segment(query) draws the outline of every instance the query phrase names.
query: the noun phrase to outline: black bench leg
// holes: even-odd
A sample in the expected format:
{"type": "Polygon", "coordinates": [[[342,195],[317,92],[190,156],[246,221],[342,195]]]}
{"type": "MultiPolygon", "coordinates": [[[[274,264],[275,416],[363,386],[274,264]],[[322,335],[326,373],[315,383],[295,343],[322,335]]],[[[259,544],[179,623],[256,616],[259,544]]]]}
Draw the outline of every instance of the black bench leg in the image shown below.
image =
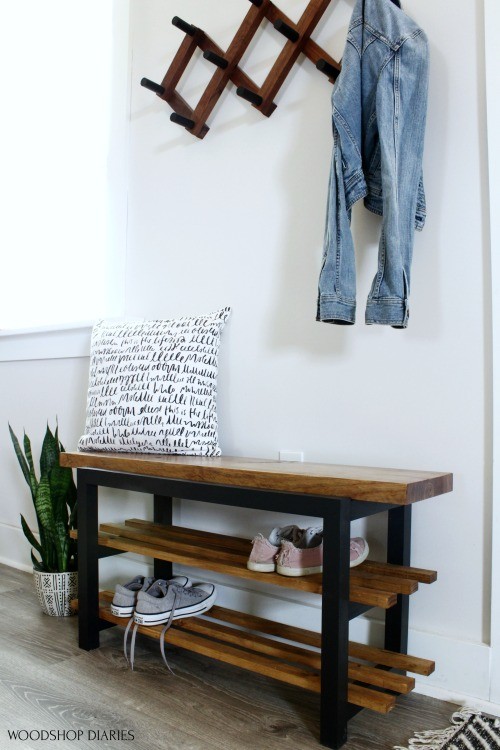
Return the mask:
{"type": "Polygon", "coordinates": [[[320,740],[323,745],[338,750],[347,740],[348,707],[347,698],[349,617],[349,547],[350,535],[349,500],[341,499],[332,502],[332,509],[324,516],[323,553],[322,635],[321,672],[321,699],[320,740]]]}
{"type": "MultiPolygon", "coordinates": [[[[159,495],[154,495],[154,514],[153,518],[155,523],[160,523],[166,525],[172,525],[173,516],[172,507],[172,498],[159,495]]],[[[154,559],[154,577],[157,579],[163,579],[167,580],[172,578],[172,563],[167,561],[154,559]]]]}
{"type": "MultiPolygon", "coordinates": [[[[411,554],[411,516],[412,506],[408,505],[388,510],[388,528],[387,563],[409,566],[411,554]]],[[[389,650],[401,653],[407,653],[408,643],[409,595],[398,595],[397,605],[386,611],[385,648],[389,650]]]]}
{"type": "Polygon", "coordinates": [[[98,577],[98,487],[87,482],[86,475],[83,470],[77,470],[78,535],[78,567],[79,573],[78,592],[79,610],[78,614],[79,640],[80,649],[91,650],[99,647],[99,635],[100,625],[98,608],[99,604],[98,577]]]}

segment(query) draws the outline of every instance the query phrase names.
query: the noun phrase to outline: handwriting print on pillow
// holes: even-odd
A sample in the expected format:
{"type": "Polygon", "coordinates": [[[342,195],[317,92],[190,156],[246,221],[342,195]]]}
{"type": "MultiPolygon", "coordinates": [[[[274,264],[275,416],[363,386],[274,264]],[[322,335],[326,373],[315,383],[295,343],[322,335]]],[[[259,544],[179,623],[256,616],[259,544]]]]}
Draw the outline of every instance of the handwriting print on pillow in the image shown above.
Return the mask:
{"type": "Polygon", "coordinates": [[[220,455],[216,406],[218,362],[221,331],[230,313],[230,307],[209,315],[177,319],[119,323],[102,321],[95,326],[92,333],[90,371],[85,434],[81,438],[78,445],[79,450],[97,450],[215,456],[220,455]]]}

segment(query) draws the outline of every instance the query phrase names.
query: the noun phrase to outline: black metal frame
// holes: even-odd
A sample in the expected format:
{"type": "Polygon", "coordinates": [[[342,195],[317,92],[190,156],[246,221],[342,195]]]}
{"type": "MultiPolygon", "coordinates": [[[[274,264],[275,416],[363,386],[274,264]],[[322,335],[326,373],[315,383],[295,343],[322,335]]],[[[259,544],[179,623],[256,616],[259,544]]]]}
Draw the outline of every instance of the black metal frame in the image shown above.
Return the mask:
{"type": "MultiPolygon", "coordinates": [[[[216,504],[319,517],[323,519],[323,567],[320,740],[324,746],[338,750],[347,740],[347,721],[361,709],[347,702],[349,621],[372,607],[349,602],[349,548],[350,521],[388,510],[388,562],[409,565],[411,537],[411,506],[363,502],[340,497],[323,497],[169,479],[93,469],[77,469],[78,502],[79,606],[79,646],[87,651],[99,647],[99,631],[111,624],[100,619],[98,612],[98,559],[112,554],[121,554],[98,545],[98,487],[109,487],[152,494],[154,498],[154,521],[166,524],[172,524],[172,498],[197,500],[216,504]]],[[[391,650],[406,653],[408,634],[408,596],[400,595],[396,606],[387,611],[385,645],[391,650]]],[[[172,563],[154,560],[155,577],[172,577],[172,563]]]]}
{"type": "MultiPolygon", "coordinates": [[[[412,508],[410,504],[390,510],[388,514],[387,555],[387,562],[400,565],[409,566],[411,553],[411,528],[412,508]]],[[[408,645],[409,603],[409,595],[399,594],[396,605],[386,611],[385,648],[397,652],[406,654],[408,645]]]]}

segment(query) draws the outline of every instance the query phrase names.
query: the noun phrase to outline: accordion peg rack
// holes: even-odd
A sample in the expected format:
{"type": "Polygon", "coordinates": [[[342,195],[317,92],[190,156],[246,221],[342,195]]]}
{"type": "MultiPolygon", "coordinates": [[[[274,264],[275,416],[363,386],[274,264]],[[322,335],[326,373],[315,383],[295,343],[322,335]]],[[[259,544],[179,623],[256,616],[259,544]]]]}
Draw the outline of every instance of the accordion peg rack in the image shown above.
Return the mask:
{"type": "Polygon", "coordinates": [[[301,52],[333,83],[340,71],[340,65],[309,37],[329,5],[331,0],[311,0],[297,23],[292,22],[271,0],[249,0],[250,7],[227,50],[223,50],[201,29],[176,16],[172,20],[173,25],[184,32],[184,38],[160,85],[144,77],[140,85],[150,90],[170,105],[174,112],[169,119],[185,128],[193,135],[201,139],[208,131],[207,119],[217,103],[227,84],[231,81],[236,87],[236,93],[268,117],[275,111],[276,105],[273,100],[301,52]],[[248,77],[238,65],[263,21],[268,20],[287,40],[264,82],[260,87],[248,77]],[[197,49],[202,50],[204,58],[214,65],[214,73],[194,110],[176,89],[177,85],[197,49]]]}

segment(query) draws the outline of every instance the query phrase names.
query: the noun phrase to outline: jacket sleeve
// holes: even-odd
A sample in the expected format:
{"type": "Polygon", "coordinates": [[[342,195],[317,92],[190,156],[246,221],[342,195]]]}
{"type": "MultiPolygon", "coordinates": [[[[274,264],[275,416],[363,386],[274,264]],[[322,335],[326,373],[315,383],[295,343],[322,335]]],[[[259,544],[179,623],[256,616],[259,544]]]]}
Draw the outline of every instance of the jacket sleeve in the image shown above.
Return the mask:
{"type": "Polygon", "coordinates": [[[425,215],[425,203],[422,178],[422,161],[427,102],[428,74],[428,53],[426,36],[420,29],[418,34],[414,34],[403,42],[386,63],[378,80],[376,98],[377,120],[380,140],[383,207],[383,224],[379,249],[379,267],[369,295],[366,316],[366,323],[383,323],[403,328],[408,324],[408,300],[415,225],[423,226],[425,215]]]}
{"type": "Polygon", "coordinates": [[[351,211],[347,209],[344,180],[341,137],[333,121],[333,147],[328,190],[326,223],[324,237],[323,260],[319,281],[317,317],[317,321],[345,324],[355,323],[356,297],[355,263],[354,248],[350,227],[351,211]]]}

